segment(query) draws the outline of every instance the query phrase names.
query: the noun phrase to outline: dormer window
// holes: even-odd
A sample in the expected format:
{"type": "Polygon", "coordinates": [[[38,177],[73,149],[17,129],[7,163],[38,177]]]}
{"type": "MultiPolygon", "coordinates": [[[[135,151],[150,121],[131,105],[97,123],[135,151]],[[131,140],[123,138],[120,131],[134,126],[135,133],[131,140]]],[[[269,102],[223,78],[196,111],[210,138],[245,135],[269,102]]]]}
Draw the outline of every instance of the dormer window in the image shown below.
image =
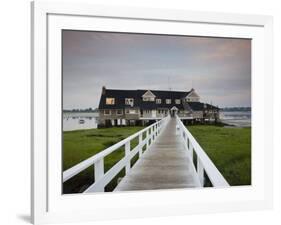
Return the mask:
{"type": "Polygon", "coordinates": [[[171,104],[171,99],[166,99],[166,104],[171,104]]]}
{"type": "Polygon", "coordinates": [[[142,95],[143,101],[155,101],[155,97],[157,97],[149,90],[147,91],[142,95]]]}
{"type": "Polygon", "coordinates": [[[199,102],[200,100],[200,96],[196,93],[194,89],[191,89],[190,93],[186,96],[186,100],[184,101],[189,102],[199,102]]]}
{"type": "Polygon", "coordinates": [[[132,98],[125,98],[125,105],[135,106],[134,105],[134,99],[132,98]]]}
{"type": "Polygon", "coordinates": [[[106,98],[106,105],[114,105],[115,103],[115,98],[106,98]]]}
{"type": "Polygon", "coordinates": [[[143,101],[154,101],[156,99],[153,97],[143,97],[143,101]]]}
{"type": "Polygon", "coordinates": [[[179,99],[175,99],[175,104],[181,104],[181,100],[179,99]]]}
{"type": "Polygon", "coordinates": [[[156,99],[156,104],[161,104],[161,99],[156,99]]]}
{"type": "Polygon", "coordinates": [[[189,102],[199,102],[199,97],[190,97],[186,98],[186,101],[189,102]]]}

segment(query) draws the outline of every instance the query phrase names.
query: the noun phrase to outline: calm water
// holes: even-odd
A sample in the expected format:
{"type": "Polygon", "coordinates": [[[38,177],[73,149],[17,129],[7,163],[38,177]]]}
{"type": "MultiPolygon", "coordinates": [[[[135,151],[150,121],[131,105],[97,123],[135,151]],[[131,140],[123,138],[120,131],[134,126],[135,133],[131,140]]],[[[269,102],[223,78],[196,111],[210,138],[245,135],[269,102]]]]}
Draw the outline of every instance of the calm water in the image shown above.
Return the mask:
{"type": "Polygon", "coordinates": [[[66,112],[68,113],[63,113],[63,131],[68,131],[84,129],[90,129],[97,128],[97,123],[98,113],[90,113],[82,112],[84,113],[74,112],[66,112]]]}
{"type": "MultiPolygon", "coordinates": [[[[97,125],[98,113],[88,113],[71,112],[67,113],[63,113],[63,131],[68,131],[84,129],[90,129],[97,128],[97,125]],[[83,123],[81,123],[81,120],[83,120],[83,123]]],[[[222,121],[222,122],[240,127],[250,127],[251,125],[251,113],[250,111],[242,112],[238,111],[230,112],[222,112],[224,111],[220,112],[220,117],[222,121]]]]}
{"type": "Polygon", "coordinates": [[[237,126],[242,127],[251,127],[251,111],[241,112],[242,111],[225,112],[221,111],[220,113],[220,117],[222,121],[223,122],[228,124],[237,126]]]}

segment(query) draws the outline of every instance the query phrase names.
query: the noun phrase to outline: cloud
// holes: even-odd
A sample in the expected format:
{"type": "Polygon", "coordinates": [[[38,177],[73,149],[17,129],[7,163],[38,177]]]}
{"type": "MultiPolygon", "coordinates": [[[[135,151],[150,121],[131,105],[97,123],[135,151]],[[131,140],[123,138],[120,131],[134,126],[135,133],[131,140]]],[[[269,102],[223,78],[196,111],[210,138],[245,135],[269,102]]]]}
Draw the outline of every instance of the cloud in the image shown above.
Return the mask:
{"type": "Polygon", "coordinates": [[[183,36],[148,35],[137,34],[73,31],[63,31],[63,92],[64,108],[97,107],[102,86],[105,85],[109,88],[136,89],[159,89],[188,90],[193,86],[204,99],[210,99],[220,105],[250,105],[251,101],[250,95],[251,83],[251,41],[246,39],[214,38],[191,37],[183,36]]]}

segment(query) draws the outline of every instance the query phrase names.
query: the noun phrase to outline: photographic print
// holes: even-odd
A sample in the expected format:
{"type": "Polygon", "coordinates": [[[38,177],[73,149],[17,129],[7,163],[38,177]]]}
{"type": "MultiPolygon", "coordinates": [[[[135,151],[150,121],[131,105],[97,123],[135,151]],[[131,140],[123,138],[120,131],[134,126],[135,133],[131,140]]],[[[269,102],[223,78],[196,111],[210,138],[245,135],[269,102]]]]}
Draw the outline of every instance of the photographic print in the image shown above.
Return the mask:
{"type": "Polygon", "coordinates": [[[155,190],[170,189],[237,186],[251,185],[251,39],[155,34],[68,30],[62,30],[62,160],[62,194],[155,190]]]}

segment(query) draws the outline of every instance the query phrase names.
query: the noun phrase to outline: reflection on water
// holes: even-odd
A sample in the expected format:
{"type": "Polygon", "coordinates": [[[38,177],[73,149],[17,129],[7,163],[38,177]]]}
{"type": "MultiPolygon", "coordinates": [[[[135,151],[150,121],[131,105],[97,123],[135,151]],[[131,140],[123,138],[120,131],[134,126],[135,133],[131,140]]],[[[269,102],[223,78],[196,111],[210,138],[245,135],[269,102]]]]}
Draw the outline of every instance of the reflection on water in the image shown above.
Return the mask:
{"type": "Polygon", "coordinates": [[[84,129],[90,129],[97,128],[97,125],[98,113],[75,113],[70,112],[68,113],[63,113],[63,131],[68,131],[84,129]]]}
{"type": "Polygon", "coordinates": [[[226,112],[222,111],[221,113],[220,111],[220,117],[221,121],[228,124],[233,125],[240,127],[251,127],[251,111],[240,111],[226,112]]]}

